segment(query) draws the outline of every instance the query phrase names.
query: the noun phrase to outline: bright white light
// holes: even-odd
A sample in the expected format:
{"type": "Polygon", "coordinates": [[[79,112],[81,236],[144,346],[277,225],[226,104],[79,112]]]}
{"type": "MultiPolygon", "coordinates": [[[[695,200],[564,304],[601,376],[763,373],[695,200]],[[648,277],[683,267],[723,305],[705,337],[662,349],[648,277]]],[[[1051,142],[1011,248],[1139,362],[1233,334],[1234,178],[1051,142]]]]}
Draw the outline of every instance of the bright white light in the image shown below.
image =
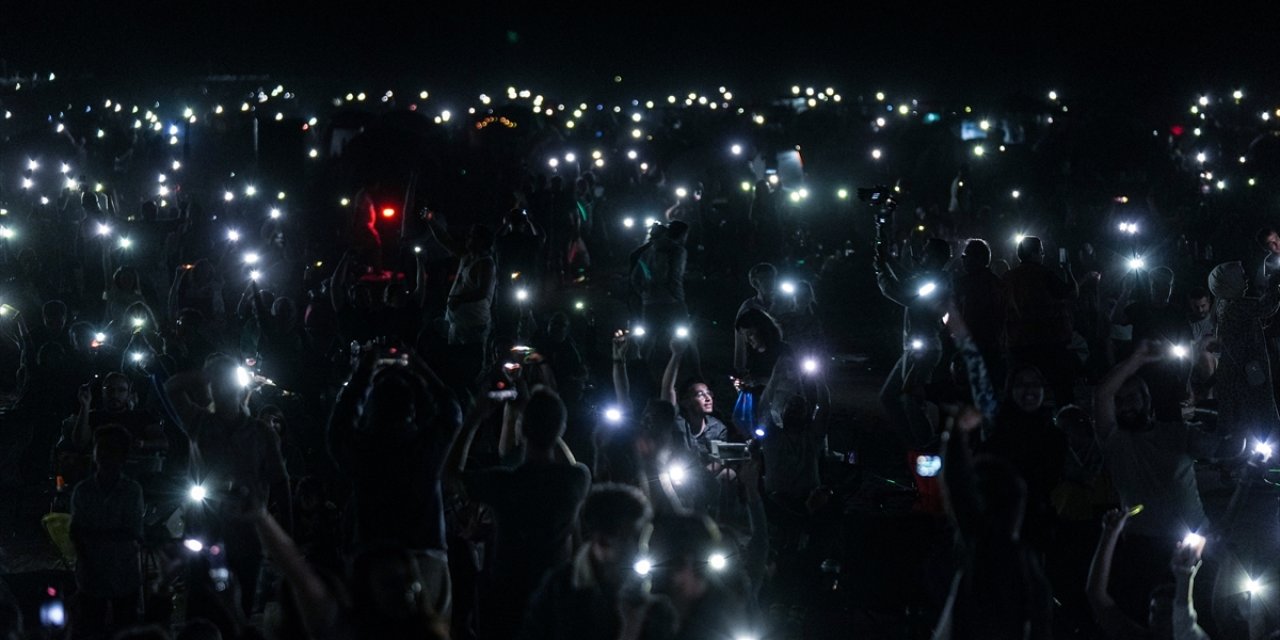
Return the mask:
{"type": "Polygon", "coordinates": [[[257,192],[254,186],[250,185],[245,188],[245,195],[249,197],[255,196],[257,192]]]}
{"type": "Polygon", "coordinates": [[[1182,542],[1183,545],[1192,547],[1203,548],[1206,542],[1206,538],[1194,532],[1189,532],[1184,538],[1182,542]]]}
{"type": "Polygon", "coordinates": [[[713,553],[708,558],[708,566],[715,571],[720,571],[725,569],[727,565],[727,557],[721,553],[713,553]]]}
{"type": "Polygon", "coordinates": [[[1243,99],[1244,95],[1243,91],[1239,90],[1235,90],[1232,95],[1233,99],[1238,100],[1243,99]]]}
{"type": "Polygon", "coordinates": [[[682,466],[677,464],[668,465],[666,472],[673,484],[680,485],[687,479],[687,470],[682,466]]]}
{"type": "Polygon", "coordinates": [[[683,187],[678,187],[675,191],[675,193],[678,198],[685,198],[688,194],[687,190],[683,187]]]}
{"type": "Polygon", "coordinates": [[[837,197],[842,200],[848,199],[849,193],[847,189],[842,188],[837,190],[837,197]]]}
{"type": "Polygon", "coordinates": [[[98,223],[96,229],[98,234],[104,236],[111,234],[111,228],[106,224],[102,223],[98,223]]]}
{"type": "Polygon", "coordinates": [[[936,283],[932,282],[927,282],[918,289],[918,297],[926,297],[930,295],[936,291],[937,287],[936,283]]]}
{"type": "Polygon", "coordinates": [[[646,335],[646,331],[645,327],[641,325],[637,325],[632,329],[631,333],[636,337],[642,337],[646,335]]]}
{"type": "Polygon", "coordinates": [[[882,152],[879,148],[875,148],[871,150],[871,154],[872,158],[877,160],[882,158],[882,152]]]}
{"type": "Polygon", "coordinates": [[[230,191],[224,191],[224,201],[229,202],[233,201],[235,197],[234,193],[230,191]]]}
{"type": "Polygon", "coordinates": [[[189,490],[188,495],[191,500],[197,502],[204,501],[207,496],[207,491],[202,485],[193,485],[189,490]]]}
{"type": "Polygon", "coordinates": [[[633,217],[627,217],[623,219],[622,223],[624,227],[629,229],[634,227],[635,222],[633,217]]]}
{"type": "Polygon", "coordinates": [[[1188,353],[1188,349],[1182,345],[1173,345],[1170,350],[1171,355],[1177,358],[1181,359],[1186,357],[1188,353]]]}
{"type": "Polygon", "coordinates": [[[144,358],[144,354],[141,352],[131,352],[131,358],[133,362],[141,362],[144,358]]]}
{"type": "Polygon", "coordinates": [[[1021,194],[1020,191],[1015,189],[1011,193],[1011,197],[1014,199],[1019,199],[1021,194]]]}
{"type": "Polygon", "coordinates": [[[1049,100],[1054,101],[1058,100],[1058,95],[1056,91],[1052,90],[1048,92],[1048,96],[1049,100]]]}
{"type": "Polygon", "coordinates": [[[652,227],[657,223],[657,219],[653,217],[646,217],[644,222],[646,228],[652,227]]]}
{"type": "Polygon", "coordinates": [[[631,136],[637,139],[642,137],[643,133],[641,129],[636,128],[631,131],[631,136]]]}
{"type": "Polygon", "coordinates": [[[227,235],[227,239],[232,242],[238,242],[240,238],[239,232],[235,230],[228,230],[227,235]]]}
{"type": "Polygon", "coordinates": [[[559,159],[557,158],[551,158],[548,160],[548,164],[551,168],[555,168],[558,167],[559,163],[559,159]]]}
{"type": "Polygon", "coordinates": [[[912,350],[919,350],[923,349],[924,345],[923,341],[919,339],[913,339],[911,343],[912,350]]]}
{"type": "Polygon", "coordinates": [[[24,177],[22,181],[22,189],[30,189],[33,187],[34,183],[32,179],[24,177]]]}
{"type": "Polygon", "coordinates": [[[118,243],[119,247],[123,249],[127,249],[131,248],[132,244],[132,240],[126,237],[120,238],[118,243]]]}
{"type": "Polygon", "coordinates": [[[569,163],[572,163],[576,161],[576,155],[571,152],[566,154],[564,157],[565,161],[569,163]]]}
{"type": "Polygon", "coordinates": [[[252,252],[244,253],[243,259],[245,263],[251,265],[256,264],[260,260],[260,256],[256,253],[252,252]]]}
{"type": "Polygon", "coordinates": [[[1255,445],[1253,452],[1261,456],[1263,461],[1266,462],[1273,455],[1273,446],[1267,442],[1259,441],[1255,445]]]}
{"type": "Polygon", "coordinates": [[[733,144],[730,148],[731,153],[734,155],[739,155],[742,153],[742,149],[741,145],[737,144],[733,144]]]}
{"type": "Polygon", "coordinates": [[[243,388],[251,385],[252,377],[248,370],[244,367],[237,367],[236,372],[236,380],[238,385],[243,388]]]}
{"type": "Polygon", "coordinates": [[[516,299],[519,301],[527,301],[529,297],[528,289],[521,288],[516,291],[516,299]]]}
{"type": "Polygon", "coordinates": [[[1202,152],[1196,153],[1196,159],[1198,163],[1204,163],[1207,158],[1206,153],[1202,152]]]}
{"type": "MultiPolygon", "coordinates": [[[[204,546],[202,542],[198,540],[194,539],[188,539],[184,541],[184,546],[189,550],[193,552],[197,553],[203,550],[204,546]]],[[[203,496],[199,499],[202,500],[203,496]]]]}
{"type": "Polygon", "coordinates": [[[252,270],[249,275],[250,279],[256,282],[261,276],[261,272],[258,270],[252,270]]]}
{"type": "Polygon", "coordinates": [[[0,239],[8,240],[13,238],[15,234],[13,230],[7,227],[0,227],[0,239]]]}
{"type": "Polygon", "coordinates": [[[1127,264],[1130,270],[1138,270],[1144,268],[1145,262],[1141,257],[1135,257],[1128,260],[1127,264]]]}
{"type": "Polygon", "coordinates": [[[794,295],[796,292],[796,287],[793,281],[782,281],[779,288],[782,292],[789,295],[794,295]]]}
{"type": "Polygon", "coordinates": [[[676,327],[675,336],[682,339],[689,337],[690,332],[688,328],[684,326],[676,327]]]}
{"type": "Polygon", "coordinates": [[[803,370],[807,373],[815,373],[818,368],[818,364],[816,360],[812,358],[806,358],[803,363],[803,370]]]}
{"type": "Polygon", "coordinates": [[[634,563],[633,569],[638,575],[645,576],[649,574],[652,568],[652,564],[650,560],[646,559],[641,559],[634,563]]]}
{"type": "Polygon", "coordinates": [[[277,208],[272,208],[269,214],[271,219],[279,219],[281,216],[281,211],[277,208]]]}
{"type": "Polygon", "coordinates": [[[1019,233],[1014,235],[1014,244],[1021,244],[1023,240],[1027,237],[1024,233],[1019,233]]]}
{"type": "Polygon", "coordinates": [[[606,419],[610,422],[616,423],[622,421],[622,412],[617,408],[608,408],[605,412],[606,419]]]}
{"type": "Polygon", "coordinates": [[[633,160],[637,159],[638,155],[637,151],[633,150],[629,150],[627,153],[628,160],[629,159],[633,160]]]}
{"type": "Polygon", "coordinates": [[[94,340],[99,343],[104,343],[106,340],[106,333],[99,332],[94,334],[94,340]]]}
{"type": "Polygon", "coordinates": [[[1209,105],[1209,98],[1206,96],[1201,96],[1198,100],[1198,104],[1203,107],[1209,105]]]}
{"type": "Polygon", "coordinates": [[[985,154],[985,148],[981,145],[975,145],[973,149],[973,155],[980,157],[985,154]]]}
{"type": "Polygon", "coordinates": [[[1264,587],[1258,579],[1245,576],[1247,577],[1242,584],[1242,589],[1252,595],[1256,595],[1260,593],[1264,590],[1264,587]]]}

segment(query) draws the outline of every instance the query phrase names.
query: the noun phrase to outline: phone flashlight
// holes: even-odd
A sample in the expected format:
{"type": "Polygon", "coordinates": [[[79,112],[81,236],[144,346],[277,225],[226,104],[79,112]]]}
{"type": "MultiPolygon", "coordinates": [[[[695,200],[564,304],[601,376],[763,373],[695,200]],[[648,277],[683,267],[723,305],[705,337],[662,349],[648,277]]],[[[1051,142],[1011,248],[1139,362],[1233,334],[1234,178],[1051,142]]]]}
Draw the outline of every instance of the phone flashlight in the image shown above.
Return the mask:
{"type": "Polygon", "coordinates": [[[227,233],[227,239],[232,242],[238,242],[240,238],[239,232],[235,230],[229,230],[227,233]]]}
{"type": "Polygon", "coordinates": [[[1129,509],[1127,512],[1128,516],[1131,517],[1135,516],[1143,512],[1144,508],[1145,508],[1143,504],[1137,504],[1129,509]]]}
{"type": "Polygon", "coordinates": [[[141,352],[131,352],[131,358],[133,362],[138,363],[144,359],[145,355],[141,352]]]}
{"type": "Polygon", "coordinates": [[[256,264],[260,260],[260,256],[256,253],[252,252],[248,252],[243,255],[243,259],[245,263],[251,265],[256,264]]]}
{"type": "Polygon", "coordinates": [[[927,282],[918,289],[918,297],[926,297],[930,295],[936,291],[937,285],[933,282],[927,282]]]}
{"type": "Polygon", "coordinates": [[[250,270],[249,276],[251,280],[256,281],[260,278],[261,274],[259,270],[250,270]]]}
{"type": "Polygon", "coordinates": [[[620,423],[622,419],[622,414],[621,410],[615,407],[611,407],[605,410],[605,417],[608,422],[613,423],[620,423]]]}
{"type": "Polygon", "coordinates": [[[186,548],[192,552],[197,553],[201,552],[204,548],[204,544],[198,539],[186,539],[183,544],[186,548]]]}
{"type": "Polygon", "coordinates": [[[919,339],[913,339],[911,342],[911,348],[918,351],[923,349],[924,345],[923,341],[919,339]]]}
{"type": "Polygon", "coordinates": [[[1253,451],[1256,454],[1261,456],[1263,462],[1269,460],[1273,453],[1273,449],[1272,445],[1266,442],[1260,441],[1255,444],[1253,451]]]}
{"type": "Polygon", "coordinates": [[[790,281],[782,281],[779,288],[784,293],[788,295],[794,295],[796,292],[796,287],[794,283],[790,281]]]}
{"type": "Polygon", "coordinates": [[[682,339],[688,338],[690,333],[688,328],[684,326],[680,326],[675,329],[675,337],[682,339]]]}
{"type": "Polygon", "coordinates": [[[631,217],[627,217],[622,220],[623,227],[628,229],[633,228],[635,224],[635,219],[631,217]]]}
{"type": "Polygon", "coordinates": [[[1127,264],[1130,270],[1142,270],[1145,266],[1145,261],[1139,257],[1135,257],[1128,260],[1127,264]]]}
{"type": "Polygon", "coordinates": [[[272,208],[270,211],[270,219],[279,219],[281,216],[281,211],[277,208],[272,208]]]}
{"type": "Polygon", "coordinates": [[[521,288],[516,291],[515,295],[517,300],[523,302],[528,300],[529,296],[528,289],[521,288]]]}
{"type": "Polygon", "coordinates": [[[708,556],[708,565],[712,570],[721,571],[727,567],[727,557],[722,553],[713,553],[708,556]]]}
{"type": "Polygon", "coordinates": [[[421,246],[415,244],[414,248],[414,252],[415,254],[419,254],[423,251],[422,250],[421,246]]]}
{"type": "Polygon", "coordinates": [[[1202,550],[1206,542],[1206,538],[1194,532],[1189,532],[1183,539],[1182,544],[1185,546],[1195,547],[1198,549],[1202,550]]]}
{"type": "Polygon", "coordinates": [[[678,464],[670,464],[666,470],[666,474],[673,484],[681,486],[687,477],[687,470],[682,466],[678,464]]]}
{"type": "Polygon", "coordinates": [[[646,328],[642,325],[636,325],[631,329],[631,334],[636,337],[644,337],[646,333],[646,328]]]}
{"type": "Polygon", "coordinates": [[[804,372],[810,374],[815,373],[818,369],[818,363],[816,359],[812,358],[806,358],[803,362],[803,368],[804,372]]]}
{"type": "Polygon", "coordinates": [[[1066,248],[1059,248],[1058,253],[1060,263],[1066,263],[1068,260],[1067,252],[1066,248]]]}
{"type": "Polygon", "coordinates": [[[110,234],[111,230],[110,226],[104,223],[97,223],[97,233],[102,236],[106,236],[110,234]]]}
{"type": "Polygon", "coordinates": [[[249,387],[252,381],[252,376],[246,368],[242,367],[237,367],[235,374],[237,383],[240,387],[245,388],[249,387]]]}
{"type": "Polygon", "coordinates": [[[99,332],[94,334],[94,341],[100,343],[105,343],[107,337],[105,333],[99,332]]]}
{"type": "Polygon", "coordinates": [[[1180,359],[1185,358],[1188,354],[1188,350],[1186,346],[1179,344],[1174,344],[1170,349],[1170,354],[1174,357],[1180,359]]]}
{"type": "Polygon", "coordinates": [[[643,558],[636,561],[633,565],[633,570],[638,574],[642,576],[646,576],[652,571],[652,563],[648,558],[643,558]]]}
{"type": "Polygon", "coordinates": [[[916,474],[922,477],[936,477],[942,468],[942,460],[940,456],[934,455],[918,455],[916,458],[916,474]]]}
{"type": "Polygon", "coordinates": [[[202,485],[194,485],[189,488],[188,495],[189,499],[194,502],[203,502],[207,497],[207,491],[202,485]]]}

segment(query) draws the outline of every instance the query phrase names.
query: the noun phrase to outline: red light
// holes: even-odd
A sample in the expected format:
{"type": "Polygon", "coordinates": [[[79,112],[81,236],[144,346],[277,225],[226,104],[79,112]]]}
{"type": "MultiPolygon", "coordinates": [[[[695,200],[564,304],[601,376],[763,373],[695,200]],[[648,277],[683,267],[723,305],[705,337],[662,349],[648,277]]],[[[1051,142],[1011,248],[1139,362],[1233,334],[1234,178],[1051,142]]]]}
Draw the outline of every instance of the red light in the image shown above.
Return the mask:
{"type": "Polygon", "coordinates": [[[382,217],[387,218],[391,218],[395,217],[396,213],[395,208],[387,207],[382,209],[381,213],[382,217]]]}
{"type": "Polygon", "coordinates": [[[47,587],[46,592],[49,597],[53,597],[57,596],[57,589],[53,587],[47,587]]]}
{"type": "Polygon", "coordinates": [[[1174,125],[1170,127],[1170,132],[1173,136],[1177,137],[1182,135],[1186,131],[1182,125],[1174,125]]]}

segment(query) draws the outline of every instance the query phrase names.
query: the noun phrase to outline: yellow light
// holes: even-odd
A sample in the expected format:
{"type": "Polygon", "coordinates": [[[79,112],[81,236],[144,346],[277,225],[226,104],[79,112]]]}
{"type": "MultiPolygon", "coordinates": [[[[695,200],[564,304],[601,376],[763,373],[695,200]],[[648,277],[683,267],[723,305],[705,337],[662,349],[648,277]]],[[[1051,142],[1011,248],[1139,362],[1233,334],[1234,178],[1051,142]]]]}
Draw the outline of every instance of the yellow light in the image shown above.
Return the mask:
{"type": "Polygon", "coordinates": [[[875,95],[875,99],[878,101],[883,102],[886,98],[885,94],[882,92],[877,92],[875,95]]]}
{"type": "Polygon", "coordinates": [[[909,105],[899,105],[898,110],[899,114],[903,115],[907,115],[910,111],[909,105]]]}

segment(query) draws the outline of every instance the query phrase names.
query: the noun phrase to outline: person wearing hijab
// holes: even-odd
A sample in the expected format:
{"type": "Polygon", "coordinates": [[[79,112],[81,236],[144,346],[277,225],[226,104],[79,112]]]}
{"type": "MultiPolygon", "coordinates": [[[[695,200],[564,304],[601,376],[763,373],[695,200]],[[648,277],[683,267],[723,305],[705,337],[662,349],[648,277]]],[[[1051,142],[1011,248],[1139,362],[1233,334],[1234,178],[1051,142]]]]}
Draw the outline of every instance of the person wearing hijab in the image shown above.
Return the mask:
{"type": "Polygon", "coordinates": [[[1209,288],[1216,298],[1214,311],[1217,317],[1219,341],[1222,349],[1215,390],[1219,403],[1218,423],[1224,429],[1243,436],[1245,429],[1257,430],[1249,435],[1265,439],[1280,427],[1280,416],[1277,412],[1265,342],[1263,321],[1275,315],[1280,308],[1280,287],[1268,286],[1258,298],[1246,296],[1246,277],[1242,262],[1236,261],[1221,264],[1214,268],[1209,277],[1209,288]]]}

